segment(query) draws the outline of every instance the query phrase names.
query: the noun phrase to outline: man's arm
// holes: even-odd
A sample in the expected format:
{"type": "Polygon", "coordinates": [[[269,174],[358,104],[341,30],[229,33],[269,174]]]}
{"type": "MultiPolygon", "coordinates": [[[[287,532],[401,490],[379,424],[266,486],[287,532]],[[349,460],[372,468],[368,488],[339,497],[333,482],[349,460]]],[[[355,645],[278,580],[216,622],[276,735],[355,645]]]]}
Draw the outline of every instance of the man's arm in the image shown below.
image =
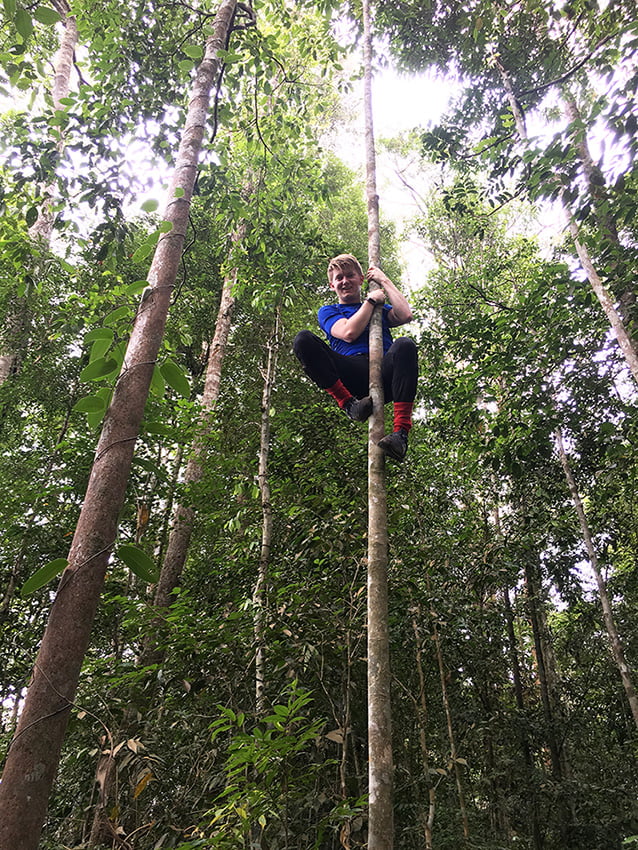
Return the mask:
{"type": "MultiPolygon", "coordinates": [[[[367,327],[372,317],[374,306],[367,301],[363,301],[360,307],[354,315],[347,319],[343,318],[336,321],[332,326],[330,330],[331,335],[346,342],[351,343],[357,340],[367,327]]],[[[383,303],[384,299],[380,299],[378,294],[370,293],[370,297],[374,297],[378,303],[383,303]]]]}
{"type": "MultiPolygon", "coordinates": [[[[390,327],[396,327],[411,321],[412,317],[412,311],[408,302],[405,297],[385,274],[377,267],[369,267],[366,277],[368,281],[374,281],[381,288],[388,300],[392,308],[388,314],[388,322],[390,327]]],[[[378,298],[374,290],[369,294],[376,299],[378,298]]]]}

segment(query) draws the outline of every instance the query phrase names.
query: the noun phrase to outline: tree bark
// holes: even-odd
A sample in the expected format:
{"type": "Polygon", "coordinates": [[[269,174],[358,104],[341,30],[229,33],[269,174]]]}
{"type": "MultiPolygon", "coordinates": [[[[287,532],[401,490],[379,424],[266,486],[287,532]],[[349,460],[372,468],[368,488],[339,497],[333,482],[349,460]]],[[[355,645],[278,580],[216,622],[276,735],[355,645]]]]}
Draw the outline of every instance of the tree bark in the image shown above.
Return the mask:
{"type": "MultiPolygon", "coordinates": [[[[59,48],[54,60],[54,73],[51,93],[54,111],[65,109],[60,99],[68,95],[70,88],[70,79],[74,53],[78,38],[76,18],[68,13],[68,7],[65,1],[58,10],[64,16],[64,29],[59,48]]],[[[53,224],[53,217],[51,200],[52,186],[45,188],[45,196],[40,207],[37,219],[29,230],[29,234],[34,241],[41,241],[48,246],[50,242],[53,224]]],[[[4,319],[8,333],[8,338],[17,340],[26,323],[26,301],[19,299],[15,311],[4,319]]],[[[0,352],[0,386],[11,375],[19,370],[19,354],[17,350],[0,352]]],[[[61,139],[57,144],[58,153],[62,153],[65,144],[61,139]]]]}
{"type": "Polygon", "coordinates": [[[276,375],[278,352],[280,344],[279,336],[281,306],[277,305],[273,333],[268,344],[267,364],[264,376],[261,411],[261,426],[258,476],[262,513],[262,529],[258,573],[252,596],[253,605],[255,653],[255,680],[256,712],[259,717],[265,712],[266,665],[266,596],[272,539],[272,510],[268,468],[270,437],[270,418],[271,398],[276,375]]]}
{"type": "Polygon", "coordinates": [[[534,760],[525,721],[526,713],[514,625],[514,620],[508,587],[504,586],[503,591],[504,606],[508,637],[508,647],[517,711],[521,721],[518,725],[519,739],[529,783],[530,792],[529,797],[529,809],[533,850],[542,850],[543,844],[542,831],[540,826],[539,815],[538,797],[536,789],[532,783],[533,779],[534,760]]]}
{"type": "MultiPolygon", "coordinates": [[[[384,434],[384,403],[381,364],[383,356],[382,327],[382,309],[376,306],[370,325],[370,393],[373,403],[373,412],[370,418],[368,449],[368,722],[369,800],[368,850],[393,850],[393,764],[390,686],[391,682],[388,624],[388,544],[384,454],[377,444],[384,434]]],[[[380,259],[379,222],[371,91],[372,67],[372,46],[370,3],[363,1],[364,47],[364,96],[367,190],[369,264],[378,266],[380,259]]]]}
{"type": "Polygon", "coordinates": [[[425,846],[425,850],[433,850],[433,830],[436,808],[436,790],[431,780],[429,754],[427,737],[428,719],[428,710],[421,644],[421,639],[416,614],[420,614],[420,608],[417,603],[412,610],[412,626],[415,642],[415,660],[419,683],[419,689],[417,709],[419,728],[419,740],[423,765],[423,771],[428,797],[428,806],[423,825],[425,846]]]}
{"type": "Polygon", "coordinates": [[[616,625],[611,604],[607,590],[607,586],[599,565],[596,551],[582,501],[565,451],[561,431],[556,430],[556,439],[561,462],[578,518],[589,559],[591,567],[596,579],[603,615],[604,624],[609,637],[612,656],[618,669],[636,727],[638,730],[638,696],[634,687],[631,670],[626,660],[623,646],[616,625]]]}
{"type": "Polygon", "coordinates": [[[62,576],[35,665],[17,732],[9,750],[0,789],[0,847],[15,850],[33,850],[37,847],[84,658],[111,551],[117,532],[118,516],[123,503],[136,439],[138,435],[153,371],[163,335],[188,223],[188,216],[206,124],[211,92],[222,65],[217,52],[226,46],[237,0],[223,0],[215,19],[214,34],[207,39],[204,57],[197,71],[164,217],[173,227],[159,239],[148,277],[149,284],[140,304],[123,365],[102,430],[85,497],[69,555],[69,565],[62,576]]]}
{"type": "MultiPolygon", "coordinates": [[[[452,714],[447,688],[447,675],[444,662],[437,622],[436,613],[432,610],[432,632],[440,678],[442,697],[446,719],[447,730],[450,747],[450,755],[453,766],[459,803],[459,809],[465,843],[469,840],[470,834],[462,779],[458,759],[452,714]]],[[[428,595],[431,596],[430,591],[428,578],[428,595]]]]}
{"type": "MultiPolygon", "coordinates": [[[[237,278],[236,266],[225,278],[218,313],[215,331],[208,358],[204,389],[201,400],[204,415],[199,428],[199,434],[193,445],[184,475],[184,483],[187,487],[198,482],[203,475],[203,439],[210,433],[212,426],[211,416],[219,396],[223,361],[227,345],[235,302],[233,291],[237,278]]],[[[172,526],[154,599],[154,606],[159,609],[166,609],[172,601],[172,593],[180,580],[190,543],[195,515],[194,509],[189,504],[179,503],[174,510],[172,526]]],[[[232,241],[238,243],[243,240],[246,230],[246,222],[241,222],[233,234],[232,241]]],[[[146,663],[154,663],[149,658],[146,663]]]]}
{"type": "MultiPolygon", "coordinates": [[[[603,309],[634,379],[638,384],[638,347],[634,341],[603,282],[595,267],[588,249],[580,239],[579,229],[570,211],[563,192],[561,188],[560,199],[567,225],[580,261],[587,278],[603,309]]],[[[522,141],[527,141],[527,132],[523,115],[521,111],[507,70],[497,60],[496,64],[499,69],[509,104],[514,116],[517,131],[522,141]]]]}

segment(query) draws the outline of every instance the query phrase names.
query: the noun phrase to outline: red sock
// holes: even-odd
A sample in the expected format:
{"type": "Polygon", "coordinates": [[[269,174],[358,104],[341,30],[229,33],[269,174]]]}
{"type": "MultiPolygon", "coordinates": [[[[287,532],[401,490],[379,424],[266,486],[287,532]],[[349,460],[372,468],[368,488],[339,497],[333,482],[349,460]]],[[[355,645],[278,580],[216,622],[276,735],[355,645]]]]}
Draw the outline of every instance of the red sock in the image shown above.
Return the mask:
{"type": "Polygon", "coordinates": [[[353,397],[351,392],[346,388],[340,379],[333,385],[325,390],[338,402],[340,408],[344,407],[345,403],[353,397]]]}
{"type": "Polygon", "coordinates": [[[394,402],[393,411],[394,421],[393,428],[394,432],[401,430],[409,432],[412,426],[412,418],[413,402],[394,402]]]}

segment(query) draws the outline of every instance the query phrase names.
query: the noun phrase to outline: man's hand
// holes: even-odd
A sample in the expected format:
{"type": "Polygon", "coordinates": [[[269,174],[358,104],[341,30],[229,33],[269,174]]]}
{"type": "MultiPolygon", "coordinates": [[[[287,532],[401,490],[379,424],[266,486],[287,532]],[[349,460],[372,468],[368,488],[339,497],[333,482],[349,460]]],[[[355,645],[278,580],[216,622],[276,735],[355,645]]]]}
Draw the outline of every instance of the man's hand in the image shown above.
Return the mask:
{"type": "Polygon", "coordinates": [[[383,303],[387,297],[392,308],[388,315],[388,320],[391,327],[396,327],[410,321],[412,317],[411,309],[406,299],[382,270],[372,265],[368,270],[365,278],[370,282],[376,283],[380,288],[370,291],[369,296],[379,303],[383,303]],[[380,299],[381,292],[384,297],[380,299]]]}

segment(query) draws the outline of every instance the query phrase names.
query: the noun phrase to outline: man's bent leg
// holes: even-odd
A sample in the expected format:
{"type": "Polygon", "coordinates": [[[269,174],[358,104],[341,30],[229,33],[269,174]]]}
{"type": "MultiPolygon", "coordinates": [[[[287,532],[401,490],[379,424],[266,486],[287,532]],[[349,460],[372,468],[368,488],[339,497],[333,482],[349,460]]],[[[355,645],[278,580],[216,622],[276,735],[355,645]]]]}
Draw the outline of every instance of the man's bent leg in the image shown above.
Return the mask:
{"type": "Polygon", "coordinates": [[[337,402],[350,418],[356,421],[363,421],[369,417],[372,411],[372,400],[365,394],[360,398],[356,397],[363,386],[358,372],[362,370],[352,368],[355,364],[352,358],[337,355],[320,339],[310,331],[305,330],[298,333],[293,343],[293,349],[305,372],[319,387],[327,391],[337,402]],[[343,383],[342,376],[347,382],[343,383]]]}
{"type": "Polygon", "coordinates": [[[384,358],[383,367],[384,386],[388,399],[393,399],[393,432],[385,436],[378,444],[386,454],[396,460],[403,460],[407,451],[407,438],[412,425],[413,404],[416,393],[418,374],[418,361],[416,344],[410,337],[402,337],[395,341],[384,358]]]}

